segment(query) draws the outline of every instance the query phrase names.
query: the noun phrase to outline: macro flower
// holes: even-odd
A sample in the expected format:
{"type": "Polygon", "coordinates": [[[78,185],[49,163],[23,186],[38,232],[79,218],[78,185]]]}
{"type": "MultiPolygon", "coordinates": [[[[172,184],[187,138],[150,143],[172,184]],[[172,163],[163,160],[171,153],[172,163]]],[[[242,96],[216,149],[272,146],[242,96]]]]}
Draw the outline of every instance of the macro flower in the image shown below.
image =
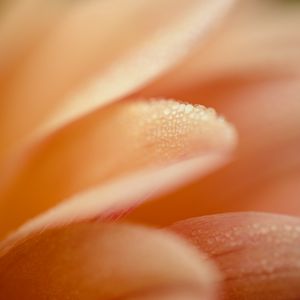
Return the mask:
{"type": "Polygon", "coordinates": [[[297,1],[239,0],[100,0],[72,1],[16,0],[0,4],[0,92],[2,101],[0,123],[0,299],[125,299],[131,300],[204,299],[298,299],[300,295],[300,220],[299,187],[300,171],[300,48],[299,21],[300,7],[297,1]]]}

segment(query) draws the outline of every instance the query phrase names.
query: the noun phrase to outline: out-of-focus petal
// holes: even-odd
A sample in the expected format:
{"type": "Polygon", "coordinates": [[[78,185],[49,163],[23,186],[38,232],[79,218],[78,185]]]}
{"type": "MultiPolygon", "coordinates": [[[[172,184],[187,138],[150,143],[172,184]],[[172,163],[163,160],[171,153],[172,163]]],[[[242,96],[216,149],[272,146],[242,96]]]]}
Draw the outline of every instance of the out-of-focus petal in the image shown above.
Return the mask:
{"type": "MultiPolygon", "coordinates": [[[[20,139],[37,129],[39,134],[44,134],[81,116],[114,99],[122,97],[138,87],[143,85],[173,64],[180,58],[184,56],[199,36],[207,33],[221,18],[234,0],[210,1],[190,0],[170,1],[111,0],[109,1],[90,1],[78,2],[59,23],[48,37],[32,55],[1,93],[1,98],[6,99],[2,106],[1,113],[1,148],[6,149],[10,146],[20,143],[20,139]]],[[[48,5],[53,5],[50,0],[48,5]]]]}
{"type": "Polygon", "coordinates": [[[50,31],[57,23],[60,17],[67,11],[70,6],[71,1],[59,1],[37,0],[10,0],[8,1],[1,1],[0,22],[0,71],[1,69],[0,78],[1,89],[4,86],[3,79],[12,75],[16,70],[17,65],[23,64],[26,58],[47,35],[50,31]]]}
{"type": "Polygon", "coordinates": [[[224,299],[275,300],[292,300],[300,298],[300,289],[299,285],[300,277],[300,219],[286,216],[260,213],[236,213],[234,214],[215,215],[181,221],[175,224],[171,228],[195,244],[200,249],[206,251],[215,261],[225,276],[224,287],[224,299]]]}
{"type": "Polygon", "coordinates": [[[135,226],[125,225],[99,224],[79,224],[48,231],[32,236],[8,249],[0,249],[0,293],[2,298],[12,300],[25,299],[55,299],[59,300],[70,299],[104,300],[113,299],[133,299],[144,296],[146,300],[152,295],[156,299],[176,293],[189,295],[195,299],[214,299],[219,276],[214,266],[205,256],[199,255],[195,249],[187,245],[184,241],[168,233],[135,226]]]}
{"type": "Polygon", "coordinates": [[[280,76],[290,74],[299,74],[300,68],[300,36],[299,32],[300,24],[300,5],[291,1],[244,0],[239,3],[231,13],[220,29],[218,34],[212,35],[210,40],[205,46],[197,49],[178,67],[173,70],[152,86],[147,87],[144,94],[151,94],[171,92],[185,88],[190,88],[196,86],[200,83],[221,78],[245,74],[280,76]]]}
{"type": "Polygon", "coordinates": [[[0,209],[1,231],[2,233],[19,225],[26,220],[70,197],[87,189],[97,186],[96,191],[79,196],[74,205],[64,204],[61,209],[50,214],[40,225],[51,225],[50,221],[69,222],[70,220],[97,216],[119,203],[121,208],[140,200],[150,192],[157,194],[171,185],[176,185],[189,179],[197,173],[202,175],[226,161],[236,141],[235,130],[221,117],[217,116],[214,110],[188,104],[182,104],[173,100],[153,99],[149,101],[118,102],[73,123],[49,137],[41,143],[31,147],[20,157],[12,157],[3,170],[2,176],[7,178],[2,181],[0,209]],[[125,181],[124,177],[143,172],[148,175],[134,177],[125,181]],[[172,170],[162,171],[170,166],[172,170]],[[152,179],[156,176],[159,180],[152,179]]]}

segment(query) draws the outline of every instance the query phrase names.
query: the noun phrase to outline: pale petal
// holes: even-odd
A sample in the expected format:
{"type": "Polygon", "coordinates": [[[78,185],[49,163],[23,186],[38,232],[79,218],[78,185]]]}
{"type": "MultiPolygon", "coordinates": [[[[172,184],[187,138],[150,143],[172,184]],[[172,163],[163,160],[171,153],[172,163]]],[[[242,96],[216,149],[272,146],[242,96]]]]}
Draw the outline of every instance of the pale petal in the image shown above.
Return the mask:
{"type": "Polygon", "coordinates": [[[217,116],[212,109],[164,100],[155,99],[148,101],[137,101],[116,103],[72,124],[38,144],[24,151],[22,157],[12,157],[3,170],[2,177],[6,176],[2,183],[0,218],[2,233],[17,226],[63,200],[92,187],[97,186],[95,190],[79,196],[68,202],[36,222],[40,226],[50,226],[52,222],[58,223],[100,215],[107,210],[113,210],[116,206],[120,209],[129,207],[150,192],[157,194],[171,185],[176,185],[189,179],[197,174],[204,174],[226,161],[236,141],[235,130],[222,118],[217,116]],[[127,179],[123,178],[137,173],[142,173],[127,179]]]}
{"type": "Polygon", "coordinates": [[[240,137],[240,141],[235,161],[226,167],[188,187],[138,208],[131,216],[132,220],[147,222],[153,224],[167,224],[176,220],[201,215],[227,211],[252,210],[263,210],[300,215],[299,191],[300,187],[297,183],[300,170],[300,120],[299,116],[300,108],[300,83],[299,78],[248,78],[232,77],[220,81],[216,81],[206,85],[201,85],[196,89],[187,92],[185,96],[195,102],[199,102],[215,107],[236,126],[240,137]]]}
{"type": "Polygon", "coordinates": [[[175,69],[156,84],[141,92],[142,95],[164,94],[215,107],[237,126],[241,140],[239,144],[237,159],[225,168],[187,188],[147,204],[134,211],[130,219],[156,224],[164,224],[188,217],[225,211],[244,210],[265,210],[300,215],[299,192],[300,160],[299,162],[300,140],[300,89],[299,68],[300,52],[299,33],[300,7],[296,2],[293,4],[286,1],[240,1],[240,7],[219,36],[215,36],[205,51],[196,51],[195,55],[190,57],[188,62],[175,69]],[[223,52],[224,45],[228,50],[223,52]]]}
{"type": "Polygon", "coordinates": [[[109,1],[97,1],[79,2],[60,23],[55,30],[25,64],[11,83],[7,85],[2,97],[7,102],[1,111],[2,148],[20,143],[20,139],[37,129],[39,134],[44,134],[73,120],[117,98],[122,97],[148,82],[184,56],[199,36],[208,32],[224,14],[233,2],[232,0],[218,0],[210,1],[190,0],[170,1],[111,0],[109,1]]]}

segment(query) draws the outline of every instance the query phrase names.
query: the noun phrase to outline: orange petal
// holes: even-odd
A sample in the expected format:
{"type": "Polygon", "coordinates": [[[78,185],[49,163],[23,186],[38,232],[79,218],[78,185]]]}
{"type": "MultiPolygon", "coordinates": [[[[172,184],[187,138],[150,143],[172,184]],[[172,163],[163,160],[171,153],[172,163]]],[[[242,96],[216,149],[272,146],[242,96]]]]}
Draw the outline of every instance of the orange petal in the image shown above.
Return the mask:
{"type": "Polygon", "coordinates": [[[300,219],[286,216],[260,213],[237,213],[233,214],[215,215],[182,221],[175,224],[171,228],[195,244],[200,249],[206,251],[215,260],[225,277],[224,299],[238,299],[261,300],[276,299],[281,300],[298,299],[300,295],[299,283],[300,279],[300,219]]]}
{"type": "Polygon", "coordinates": [[[172,100],[143,100],[113,104],[89,116],[71,124],[63,130],[59,131],[40,143],[28,149],[22,157],[12,157],[3,172],[7,179],[2,181],[2,191],[0,215],[2,233],[17,226],[63,200],[83,191],[96,186],[95,190],[76,197],[74,205],[63,204],[61,208],[49,215],[40,225],[49,225],[53,222],[68,222],[75,219],[97,216],[118,204],[122,207],[126,202],[126,207],[139,200],[148,193],[157,194],[171,185],[177,185],[186,181],[197,174],[202,175],[225,162],[236,141],[235,130],[222,118],[217,116],[213,110],[187,104],[181,104],[172,100]],[[124,179],[127,175],[133,178],[124,179]],[[158,182],[154,177],[160,178],[158,182]]]}
{"type": "Polygon", "coordinates": [[[2,97],[7,102],[1,111],[1,122],[2,148],[6,149],[10,146],[17,145],[34,130],[38,130],[38,134],[44,134],[98,108],[114,99],[122,97],[148,82],[183,57],[201,34],[207,33],[228,9],[233,0],[217,0],[211,1],[188,0],[173,1],[169,0],[157,1],[122,0],[98,1],[79,2],[61,22],[57,28],[46,40],[19,71],[12,83],[7,85],[2,97]]]}
{"type": "Polygon", "coordinates": [[[196,250],[190,247],[182,240],[168,233],[140,227],[127,225],[97,224],[78,224],[66,227],[48,231],[32,236],[9,249],[0,251],[0,293],[3,298],[13,300],[26,299],[85,299],[90,300],[97,299],[135,299],[135,297],[143,297],[157,296],[156,300],[174,293],[190,294],[195,299],[214,299],[218,275],[216,269],[205,257],[198,254],[196,250]]]}
{"type": "Polygon", "coordinates": [[[0,78],[0,83],[3,79],[3,76],[15,71],[16,65],[24,64],[24,59],[36,48],[38,44],[49,32],[56,24],[59,19],[70,6],[70,1],[58,1],[36,0],[10,0],[10,1],[1,1],[0,38],[0,42],[1,46],[0,51],[0,67],[1,71],[0,78]]]}

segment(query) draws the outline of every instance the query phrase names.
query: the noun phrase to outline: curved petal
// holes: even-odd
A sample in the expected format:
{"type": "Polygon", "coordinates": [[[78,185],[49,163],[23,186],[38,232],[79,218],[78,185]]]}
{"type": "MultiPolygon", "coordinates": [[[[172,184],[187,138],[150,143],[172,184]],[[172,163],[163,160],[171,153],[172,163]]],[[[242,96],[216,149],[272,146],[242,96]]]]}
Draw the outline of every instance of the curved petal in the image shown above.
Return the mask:
{"type": "Polygon", "coordinates": [[[0,251],[0,294],[6,299],[55,299],[60,300],[68,298],[73,299],[102,300],[115,299],[149,299],[151,295],[156,299],[167,297],[175,293],[179,295],[188,295],[192,298],[177,298],[181,299],[213,299],[218,278],[217,272],[212,264],[181,240],[171,234],[135,226],[105,224],[78,224],[63,228],[59,228],[38,234],[18,243],[7,252],[0,251]]]}
{"type": "Polygon", "coordinates": [[[240,138],[236,159],[224,168],[188,187],[138,208],[130,217],[134,220],[156,224],[167,224],[177,220],[195,216],[220,212],[246,210],[264,210],[299,215],[300,211],[299,200],[300,185],[296,183],[299,177],[300,165],[299,155],[300,147],[300,120],[299,116],[300,108],[300,81],[296,78],[255,80],[251,79],[227,78],[227,80],[214,82],[206,86],[202,86],[186,95],[195,102],[204,99],[203,103],[214,106],[232,122],[237,128],[240,138]]]}
{"type": "Polygon", "coordinates": [[[164,94],[215,107],[237,126],[241,139],[236,161],[194,185],[144,206],[133,212],[132,219],[157,224],[167,224],[183,218],[224,211],[243,210],[264,210],[294,214],[300,214],[299,197],[299,179],[300,167],[299,154],[300,148],[299,97],[300,93],[299,64],[300,59],[299,22],[300,8],[298,4],[285,1],[241,1],[231,20],[220,30],[223,34],[216,35],[203,51],[197,51],[184,63],[155,84],[140,93],[142,95],[164,94]]]}
{"type": "Polygon", "coordinates": [[[231,214],[215,215],[192,219],[179,222],[170,228],[195,244],[200,249],[206,251],[215,260],[225,277],[224,299],[246,299],[253,300],[268,299],[287,300],[298,299],[300,295],[299,283],[300,279],[300,219],[287,216],[258,213],[237,213],[231,214]]]}
{"type": "Polygon", "coordinates": [[[13,157],[1,174],[7,178],[2,181],[0,209],[1,233],[9,230],[66,199],[87,189],[97,186],[96,192],[80,195],[73,206],[68,203],[52,215],[42,222],[43,226],[50,225],[51,221],[68,222],[73,219],[95,217],[117,204],[129,206],[128,201],[135,202],[144,194],[139,189],[153,190],[154,195],[164,189],[163,183],[176,184],[185,181],[196,174],[205,173],[226,161],[236,141],[235,130],[222,118],[217,116],[213,110],[200,106],[194,106],[173,101],[153,99],[148,101],[119,102],[100,110],[89,116],[71,124],[63,130],[57,132],[42,142],[25,150],[22,157],[13,157]],[[144,172],[149,175],[139,175],[125,181],[124,177],[144,172]],[[173,175],[170,170],[159,175],[163,168],[174,166],[173,175]],[[161,184],[151,178],[155,176],[160,177],[161,184]],[[130,182],[130,188],[124,184],[130,182]],[[87,205],[89,198],[92,203],[87,205]]]}
{"type": "Polygon", "coordinates": [[[216,1],[184,0],[174,2],[169,0],[157,1],[122,0],[98,1],[79,2],[61,22],[54,31],[19,71],[10,84],[6,85],[2,98],[6,100],[1,112],[2,148],[6,149],[10,146],[16,145],[33,131],[38,130],[34,134],[42,135],[75,119],[117,98],[123,97],[162,72],[184,55],[200,34],[206,33],[224,13],[233,1],[229,0],[216,1]]]}
{"type": "Polygon", "coordinates": [[[183,89],[189,89],[199,85],[199,83],[208,82],[229,77],[237,77],[249,74],[254,77],[265,76],[282,76],[294,74],[299,74],[300,66],[300,37],[298,29],[300,25],[300,5],[295,1],[292,5],[291,1],[275,1],[245,0],[239,2],[231,12],[229,16],[217,34],[211,35],[211,39],[206,43],[205,47],[196,48],[183,63],[167,74],[160,80],[149,86],[143,91],[143,95],[161,94],[166,95],[174,94],[174,91],[179,92],[183,89]]]}

